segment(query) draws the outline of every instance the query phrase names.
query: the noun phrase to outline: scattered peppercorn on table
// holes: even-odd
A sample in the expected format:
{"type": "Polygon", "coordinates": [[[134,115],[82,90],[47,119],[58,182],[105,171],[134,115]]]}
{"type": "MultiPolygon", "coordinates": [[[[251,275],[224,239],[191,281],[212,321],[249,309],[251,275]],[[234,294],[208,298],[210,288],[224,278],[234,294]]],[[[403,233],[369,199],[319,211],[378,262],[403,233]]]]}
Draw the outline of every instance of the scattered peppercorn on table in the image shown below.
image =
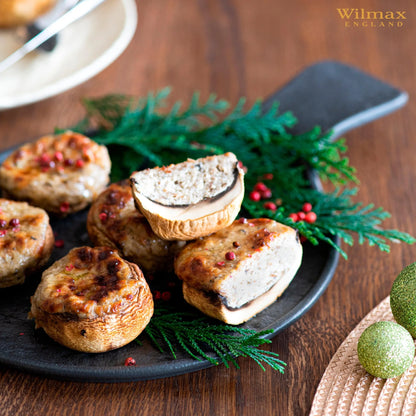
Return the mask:
{"type": "MultiPolygon", "coordinates": [[[[323,59],[333,59],[353,65],[408,92],[411,99],[405,108],[400,111],[346,134],[350,163],[356,167],[360,185],[359,200],[381,206],[393,215],[386,223],[386,228],[397,229],[416,235],[415,210],[412,195],[416,193],[416,171],[413,158],[416,152],[415,87],[416,57],[411,39],[416,37],[415,10],[408,1],[400,0],[388,7],[408,18],[393,26],[380,27],[380,20],[364,25],[347,11],[340,14],[335,4],[322,0],[312,2],[297,0],[287,3],[259,0],[255,2],[219,1],[201,1],[169,2],[165,0],[144,0],[137,3],[139,10],[139,26],[129,47],[115,62],[94,78],[71,90],[49,99],[0,113],[0,152],[51,133],[55,127],[72,126],[84,115],[80,98],[116,93],[144,96],[151,90],[158,90],[168,85],[173,86],[173,99],[188,102],[193,90],[199,90],[203,99],[213,92],[235,104],[239,97],[246,96],[250,105],[258,98],[266,96],[285,83],[304,67],[323,59]]],[[[2,415],[123,415],[138,414],[146,416],[165,415],[307,415],[321,377],[340,344],[363,317],[389,294],[395,277],[407,265],[416,261],[415,246],[393,243],[390,254],[356,243],[353,247],[343,246],[348,255],[348,261],[341,260],[330,284],[316,304],[295,323],[276,336],[271,344],[260,347],[275,353],[288,364],[283,374],[266,367],[265,372],[252,360],[238,358],[239,369],[222,365],[174,377],[136,382],[112,383],[83,383],[52,379],[0,366],[0,406],[2,415]]],[[[279,207],[274,194],[271,198],[268,182],[274,178],[265,177],[245,193],[253,201],[261,201],[266,209],[274,211],[279,207]]],[[[314,222],[319,220],[308,201],[303,201],[300,210],[290,214],[294,221],[314,222]]],[[[53,160],[38,161],[45,169],[65,163],[63,153],[56,152],[53,160]]],[[[388,10],[367,0],[359,4],[364,11],[388,10]]],[[[171,295],[170,291],[159,291],[153,297],[168,300],[171,295]]],[[[137,357],[125,356],[125,367],[135,366],[137,357]]],[[[65,236],[55,236],[55,250],[65,243],[65,236]]],[[[228,261],[232,261],[238,246],[226,253],[228,261]]],[[[16,351],[25,351],[17,333],[16,351]]],[[[63,204],[61,212],[70,208],[63,204]]]]}

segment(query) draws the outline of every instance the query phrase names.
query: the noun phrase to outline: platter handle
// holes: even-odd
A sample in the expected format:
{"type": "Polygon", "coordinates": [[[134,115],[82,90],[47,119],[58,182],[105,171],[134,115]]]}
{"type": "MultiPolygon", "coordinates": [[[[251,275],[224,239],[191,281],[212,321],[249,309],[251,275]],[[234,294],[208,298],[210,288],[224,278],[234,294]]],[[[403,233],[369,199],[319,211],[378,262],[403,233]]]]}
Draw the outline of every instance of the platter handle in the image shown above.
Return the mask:
{"type": "Polygon", "coordinates": [[[390,113],[404,106],[408,100],[408,94],[354,67],[335,61],[321,61],[306,68],[280,89],[269,96],[264,102],[263,107],[265,111],[276,101],[280,102],[279,109],[280,113],[291,111],[299,121],[290,131],[294,134],[302,134],[317,126],[321,126],[323,133],[332,130],[332,139],[335,139],[346,132],[390,113]]]}

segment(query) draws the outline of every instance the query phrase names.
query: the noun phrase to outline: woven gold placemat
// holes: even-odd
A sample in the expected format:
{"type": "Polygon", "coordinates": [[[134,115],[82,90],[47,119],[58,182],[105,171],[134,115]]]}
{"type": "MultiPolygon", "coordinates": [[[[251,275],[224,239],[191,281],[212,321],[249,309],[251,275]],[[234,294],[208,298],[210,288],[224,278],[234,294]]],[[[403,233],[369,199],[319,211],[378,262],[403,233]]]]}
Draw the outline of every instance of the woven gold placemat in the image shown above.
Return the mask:
{"type": "Polygon", "coordinates": [[[416,358],[412,365],[402,376],[385,380],[371,376],[360,365],[357,354],[357,343],[362,332],[372,323],[380,321],[394,321],[390,308],[389,297],[384,300],[365,317],[348,336],[341,345],[330,362],[320,382],[313,401],[310,416],[350,415],[359,416],[381,415],[392,416],[399,415],[408,416],[416,414],[416,358]]]}

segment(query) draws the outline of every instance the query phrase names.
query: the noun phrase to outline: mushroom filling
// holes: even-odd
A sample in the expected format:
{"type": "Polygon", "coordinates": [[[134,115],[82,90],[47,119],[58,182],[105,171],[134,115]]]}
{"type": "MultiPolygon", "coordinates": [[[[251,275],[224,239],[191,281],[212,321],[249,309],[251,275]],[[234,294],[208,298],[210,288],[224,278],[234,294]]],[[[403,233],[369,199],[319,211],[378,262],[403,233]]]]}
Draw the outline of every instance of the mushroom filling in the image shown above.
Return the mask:
{"type": "Polygon", "coordinates": [[[189,160],[178,164],[160,168],[150,169],[136,173],[132,178],[132,183],[136,192],[156,203],[165,206],[185,207],[190,205],[194,205],[202,201],[218,198],[227,192],[232,189],[239,175],[239,171],[235,155],[226,154],[192,161],[189,160]]]}

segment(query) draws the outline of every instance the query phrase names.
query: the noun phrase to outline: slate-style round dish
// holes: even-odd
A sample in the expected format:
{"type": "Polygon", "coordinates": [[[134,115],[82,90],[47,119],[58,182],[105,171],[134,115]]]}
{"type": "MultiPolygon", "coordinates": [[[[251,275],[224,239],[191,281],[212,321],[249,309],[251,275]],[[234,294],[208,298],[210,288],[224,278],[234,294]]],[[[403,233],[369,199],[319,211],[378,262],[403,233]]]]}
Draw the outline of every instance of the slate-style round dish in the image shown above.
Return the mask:
{"type": "MultiPolygon", "coordinates": [[[[145,336],[141,335],[142,346],[134,342],[120,349],[100,354],[90,354],[73,351],[54,342],[43,331],[34,329],[34,321],[28,319],[27,315],[30,309],[30,300],[40,280],[41,273],[28,278],[23,286],[0,290],[0,364],[38,374],[66,380],[100,382],[121,382],[151,379],[178,375],[213,366],[209,361],[197,361],[179,353],[176,361],[169,353],[161,354],[145,336]],[[127,367],[123,364],[127,357],[133,357],[136,361],[137,366],[127,367]]],[[[328,285],[334,273],[338,259],[338,253],[325,243],[315,247],[307,243],[304,247],[303,264],[289,287],[278,301],[242,326],[259,331],[270,329],[274,330],[267,338],[271,338],[301,317],[316,302],[328,285]]],[[[88,209],[63,219],[52,219],[51,224],[57,238],[65,241],[64,247],[55,249],[48,265],[67,254],[71,248],[83,245],[91,245],[86,228],[86,220],[88,209]]],[[[0,164],[13,151],[10,150],[0,154],[0,164]]],[[[312,178],[312,182],[319,186],[317,178],[312,178]]]]}
{"type": "MultiPolygon", "coordinates": [[[[152,379],[178,375],[213,366],[209,361],[197,361],[178,353],[176,361],[168,354],[161,354],[145,337],[141,336],[142,346],[134,342],[120,349],[100,354],[87,354],[70,350],[57,344],[40,330],[35,331],[33,321],[26,319],[30,306],[30,297],[34,292],[40,279],[40,274],[31,278],[21,287],[0,290],[0,364],[46,376],[69,380],[99,382],[121,382],[152,379]],[[138,364],[134,367],[124,367],[126,357],[133,357],[138,364]]],[[[320,124],[324,131],[332,130],[332,139],[345,132],[398,109],[407,102],[407,94],[355,68],[333,61],[323,61],[308,67],[277,92],[271,95],[264,103],[264,110],[276,101],[280,102],[280,112],[292,110],[301,121],[292,129],[295,134],[302,133],[320,124]]],[[[259,331],[272,329],[271,338],[293,323],[309,310],[326,289],[335,271],[339,255],[331,246],[322,243],[316,247],[306,243],[301,267],[286,291],[276,302],[242,326],[259,331]]],[[[86,228],[87,210],[66,218],[50,222],[59,239],[65,240],[65,246],[54,250],[50,263],[65,255],[72,247],[89,244],[86,228]]],[[[319,189],[321,185],[313,171],[310,176],[311,185],[319,189]]],[[[0,164],[10,154],[11,150],[0,154],[0,164]]]]}

